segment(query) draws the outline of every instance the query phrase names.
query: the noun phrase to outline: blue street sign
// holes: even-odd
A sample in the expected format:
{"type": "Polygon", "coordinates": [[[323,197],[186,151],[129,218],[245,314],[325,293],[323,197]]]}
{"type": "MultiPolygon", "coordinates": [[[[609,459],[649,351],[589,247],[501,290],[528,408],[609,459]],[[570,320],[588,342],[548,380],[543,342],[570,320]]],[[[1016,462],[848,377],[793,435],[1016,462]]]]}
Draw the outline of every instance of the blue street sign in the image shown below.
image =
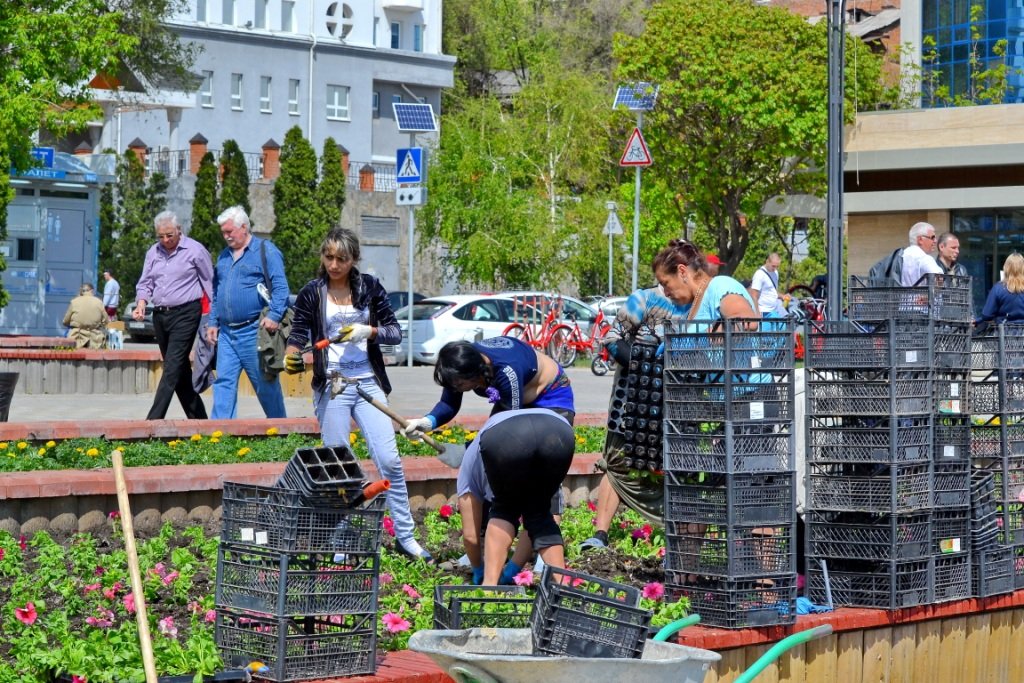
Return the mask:
{"type": "Polygon", "coordinates": [[[33,147],[31,153],[33,157],[40,161],[44,168],[53,168],[54,162],[54,148],[50,147],[33,147]]]}
{"type": "Polygon", "coordinates": [[[423,162],[423,148],[419,147],[411,148],[398,148],[396,155],[396,181],[400,184],[415,184],[423,182],[424,171],[423,162]]]}

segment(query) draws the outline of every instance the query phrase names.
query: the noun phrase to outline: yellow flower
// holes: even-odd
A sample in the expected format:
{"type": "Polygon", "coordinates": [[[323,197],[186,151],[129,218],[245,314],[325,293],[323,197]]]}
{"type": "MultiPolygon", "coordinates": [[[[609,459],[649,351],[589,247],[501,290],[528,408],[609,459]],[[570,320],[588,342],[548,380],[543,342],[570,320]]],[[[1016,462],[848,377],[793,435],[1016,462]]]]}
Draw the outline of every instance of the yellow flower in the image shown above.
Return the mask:
{"type": "Polygon", "coordinates": [[[81,447],[79,447],[75,450],[79,453],[83,453],[84,451],[85,450],[81,447]]]}
{"type": "Polygon", "coordinates": [[[247,447],[242,447],[237,451],[237,455],[240,457],[244,456],[250,453],[251,449],[247,447]]]}
{"type": "Polygon", "coordinates": [[[209,443],[219,443],[219,438],[215,437],[211,437],[209,440],[209,443]]]}
{"type": "Polygon", "coordinates": [[[582,444],[586,441],[585,440],[582,436],[578,436],[577,438],[577,442],[578,444],[582,444]]]}
{"type": "Polygon", "coordinates": [[[19,441],[21,442],[18,442],[17,447],[19,450],[23,450],[27,448],[28,446],[27,442],[23,441],[19,441]]]}
{"type": "Polygon", "coordinates": [[[44,456],[47,452],[46,448],[42,447],[40,448],[39,448],[37,452],[39,456],[44,456]]]}
{"type": "Polygon", "coordinates": [[[168,446],[172,448],[175,448],[180,442],[177,440],[171,440],[173,441],[168,442],[168,446]]]}
{"type": "Polygon", "coordinates": [[[198,434],[193,434],[190,438],[191,441],[196,442],[202,441],[202,437],[201,435],[197,433],[198,434]]]}
{"type": "Polygon", "coordinates": [[[0,442],[0,450],[6,450],[8,447],[8,443],[6,442],[0,442]]]}
{"type": "Polygon", "coordinates": [[[452,430],[450,429],[446,429],[442,431],[442,436],[447,437],[451,436],[452,432],[452,430]]]}
{"type": "Polygon", "coordinates": [[[350,436],[349,438],[350,444],[355,444],[357,439],[356,433],[350,432],[350,436]]]}
{"type": "Polygon", "coordinates": [[[276,427],[271,427],[266,430],[266,435],[271,436],[277,435],[279,431],[276,427]]]}
{"type": "Polygon", "coordinates": [[[51,440],[46,442],[45,446],[48,448],[54,448],[57,444],[53,441],[51,440]]]}
{"type": "Polygon", "coordinates": [[[86,455],[87,455],[91,457],[95,457],[99,455],[99,451],[97,448],[93,447],[94,448],[90,448],[86,451],[86,455]]]}
{"type": "Polygon", "coordinates": [[[223,436],[223,432],[219,430],[213,432],[211,436],[218,439],[223,436]]]}
{"type": "Polygon", "coordinates": [[[471,432],[467,431],[465,434],[465,439],[468,441],[476,439],[477,434],[476,430],[471,432]]]}

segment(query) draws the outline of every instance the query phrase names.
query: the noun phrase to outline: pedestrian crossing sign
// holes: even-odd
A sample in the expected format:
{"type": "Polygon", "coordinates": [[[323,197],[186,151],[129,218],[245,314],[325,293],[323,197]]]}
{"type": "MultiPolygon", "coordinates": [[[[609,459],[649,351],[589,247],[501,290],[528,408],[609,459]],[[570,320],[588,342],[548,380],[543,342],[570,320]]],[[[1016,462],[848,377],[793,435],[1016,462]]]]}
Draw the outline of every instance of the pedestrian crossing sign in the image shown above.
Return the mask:
{"type": "Polygon", "coordinates": [[[625,167],[633,166],[636,167],[644,167],[652,165],[653,161],[646,143],[639,128],[635,127],[627,142],[625,150],[620,160],[619,165],[625,167]]]}
{"type": "Polygon", "coordinates": [[[412,148],[401,148],[397,150],[396,159],[396,181],[400,184],[415,184],[423,182],[423,147],[414,147],[412,148]]]}

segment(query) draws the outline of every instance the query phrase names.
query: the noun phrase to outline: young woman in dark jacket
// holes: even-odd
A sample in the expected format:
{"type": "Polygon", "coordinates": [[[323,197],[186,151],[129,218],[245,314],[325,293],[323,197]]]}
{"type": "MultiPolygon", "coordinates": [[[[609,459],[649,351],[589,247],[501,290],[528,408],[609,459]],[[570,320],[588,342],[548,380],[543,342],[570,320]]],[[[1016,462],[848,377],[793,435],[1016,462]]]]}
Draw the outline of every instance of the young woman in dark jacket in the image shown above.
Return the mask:
{"type": "Polygon", "coordinates": [[[359,396],[354,385],[347,385],[342,392],[332,397],[331,374],[337,374],[359,381],[359,386],[374,398],[386,403],[391,387],[386,375],[380,344],[395,345],[401,342],[400,327],[387,300],[386,291],[377,278],[359,272],[356,267],[360,254],[359,240],[351,230],[336,228],[328,233],[321,246],[321,264],[317,278],[306,284],[299,292],[287,348],[286,367],[289,372],[301,371],[305,364],[300,352],[305,346],[326,339],[340,340],[312,353],[314,406],[325,447],[348,446],[351,419],[355,421],[365,437],[370,454],[382,478],[390,480],[387,503],[394,525],[398,549],[406,555],[431,561],[433,557],[416,542],[405,480],[391,419],[359,396]]]}

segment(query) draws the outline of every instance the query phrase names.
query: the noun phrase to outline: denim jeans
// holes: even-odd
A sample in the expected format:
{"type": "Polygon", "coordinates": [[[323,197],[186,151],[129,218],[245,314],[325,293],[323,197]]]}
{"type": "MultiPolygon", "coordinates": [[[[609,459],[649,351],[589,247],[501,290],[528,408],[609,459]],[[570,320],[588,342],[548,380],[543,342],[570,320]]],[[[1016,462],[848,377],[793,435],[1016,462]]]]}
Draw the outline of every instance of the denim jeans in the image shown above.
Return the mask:
{"type": "Polygon", "coordinates": [[[222,325],[219,330],[216,354],[216,365],[217,377],[213,384],[213,405],[211,419],[233,419],[237,417],[237,403],[238,379],[244,369],[267,418],[282,418],[286,416],[283,394],[278,377],[268,381],[261,372],[257,349],[257,336],[258,322],[237,329],[222,325]]]}
{"type": "MultiPolygon", "coordinates": [[[[406,483],[391,419],[368,402],[359,397],[354,386],[347,386],[342,393],[330,399],[330,381],[323,391],[315,392],[314,401],[316,415],[321,429],[324,445],[330,447],[349,446],[350,422],[354,419],[366,440],[369,452],[381,478],[389,480],[391,485],[386,495],[387,506],[394,524],[396,538],[400,542],[414,539],[414,524],[410,508],[406,483]]],[[[371,376],[360,381],[360,386],[372,397],[387,405],[387,396],[371,376]]]]}

